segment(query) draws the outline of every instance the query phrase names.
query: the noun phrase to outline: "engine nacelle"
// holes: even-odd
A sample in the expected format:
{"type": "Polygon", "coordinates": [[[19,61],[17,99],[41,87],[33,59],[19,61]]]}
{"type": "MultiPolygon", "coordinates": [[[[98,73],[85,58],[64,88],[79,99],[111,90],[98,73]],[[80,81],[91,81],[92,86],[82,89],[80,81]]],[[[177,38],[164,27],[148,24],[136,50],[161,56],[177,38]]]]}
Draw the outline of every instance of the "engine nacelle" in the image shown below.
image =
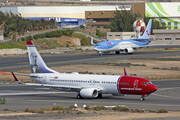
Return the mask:
{"type": "Polygon", "coordinates": [[[82,89],[80,92],[81,97],[88,98],[96,98],[98,96],[98,92],[97,89],[93,88],[84,88],[86,89],[82,89]]]}
{"type": "Polygon", "coordinates": [[[134,49],[133,51],[133,48],[126,48],[125,51],[125,53],[133,53],[134,49]]]}

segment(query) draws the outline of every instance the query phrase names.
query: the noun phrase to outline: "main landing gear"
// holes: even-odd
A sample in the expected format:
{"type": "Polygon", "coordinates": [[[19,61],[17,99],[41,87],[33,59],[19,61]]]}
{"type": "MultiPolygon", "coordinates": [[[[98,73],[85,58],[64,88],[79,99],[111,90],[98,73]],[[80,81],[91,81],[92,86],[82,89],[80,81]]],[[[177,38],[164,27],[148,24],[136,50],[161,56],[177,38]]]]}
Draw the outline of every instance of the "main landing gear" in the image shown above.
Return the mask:
{"type": "Polygon", "coordinates": [[[141,101],[144,101],[146,99],[143,97],[141,97],[141,101]]]}
{"type": "Polygon", "coordinates": [[[120,54],[120,51],[115,51],[116,54],[120,54]]]}
{"type": "Polygon", "coordinates": [[[98,98],[102,98],[102,94],[100,92],[97,97],[98,98]]]}
{"type": "Polygon", "coordinates": [[[77,99],[83,99],[83,98],[79,93],[77,96],[77,99]]]}

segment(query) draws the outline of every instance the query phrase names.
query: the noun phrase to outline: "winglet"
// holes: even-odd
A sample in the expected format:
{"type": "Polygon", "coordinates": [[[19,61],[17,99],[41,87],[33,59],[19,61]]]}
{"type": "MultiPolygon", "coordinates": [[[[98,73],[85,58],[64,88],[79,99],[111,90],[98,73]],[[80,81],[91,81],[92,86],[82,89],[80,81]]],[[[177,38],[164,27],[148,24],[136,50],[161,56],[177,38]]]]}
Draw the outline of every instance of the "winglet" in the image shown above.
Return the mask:
{"type": "Polygon", "coordinates": [[[91,37],[91,45],[97,45],[93,43],[93,37],[91,37]]]}
{"type": "Polygon", "coordinates": [[[124,76],[128,76],[128,74],[125,67],[124,68],[124,76]]]}
{"type": "Polygon", "coordinates": [[[22,84],[15,75],[11,70],[11,72],[14,78],[17,83],[22,84]]]}
{"type": "Polygon", "coordinates": [[[173,37],[172,41],[169,43],[172,44],[173,42],[175,37],[173,37]]]}

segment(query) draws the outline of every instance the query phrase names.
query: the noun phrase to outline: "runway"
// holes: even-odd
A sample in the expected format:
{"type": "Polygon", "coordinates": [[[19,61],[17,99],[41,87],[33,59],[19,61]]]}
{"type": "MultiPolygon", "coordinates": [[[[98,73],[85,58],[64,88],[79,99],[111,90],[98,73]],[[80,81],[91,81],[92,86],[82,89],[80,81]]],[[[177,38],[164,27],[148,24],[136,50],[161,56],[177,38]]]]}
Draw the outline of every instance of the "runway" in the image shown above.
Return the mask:
{"type": "MultiPolygon", "coordinates": [[[[103,95],[103,99],[76,99],[77,93],[71,92],[56,91],[48,88],[33,86],[26,86],[18,84],[10,84],[0,85],[0,97],[5,96],[7,103],[1,106],[1,110],[5,109],[9,109],[24,110],[27,108],[37,109],[40,108],[51,108],[55,103],[59,106],[67,107],[76,103],[81,107],[85,104],[89,106],[98,105],[108,106],[125,105],[131,109],[138,109],[157,110],[163,108],[170,110],[180,110],[180,95],[179,97],[180,89],[180,80],[161,80],[157,81],[151,81],[159,88],[156,92],[147,97],[145,101],[140,101],[140,96],[133,95],[123,96],[113,96],[110,94],[103,95]]],[[[96,53],[86,54],[77,54],[55,55],[44,55],[43,57],[45,61],[49,67],[67,65],[80,64],[84,62],[100,62],[112,60],[124,60],[135,57],[150,57],[173,56],[180,56],[180,51],[138,51],[131,54],[124,54],[116,55],[113,53],[100,56],[96,53]]],[[[0,62],[1,66],[0,71],[4,71],[11,70],[16,71],[24,69],[30,69],[27,55],[19,57],[1,57],[0,62]]]]}
{"type": "Polygon", "coordinates": [[[180,80],[160,80],[156,81],[151,81],[158,87],[158,91],[154,93],[147,97],[145,101],[141,101],[140,98],[141,96],[137,95],[119,96],[113,96],[110,94],[103,95],[103,98],[99,99],[76,99],[76,97],[77,93],[73,92],[68,92],[58,91],[43,87],[31,86],[27,86],[18,84],[0,85],[0,97],[5,96],[6,96],[6,102],[8,102],[4,105],[0,105],[2,110],[7,108],[8,109],[24,110],[27,108],[37,109],[40,108],[50,108],[53,106],[54,102],[59,106],[67,107],[76,103],[81,107],[85,104],[89,106],[98,105],[108,106],[125,105],[131,109],[140,109],[153,110],[157,110],[161,108],[164,108],[170,110],[180,110],[180,98],[179,94],[180,90],[180,80]]]}
{"type": "MultiPolygon", "coordinates": [[[[102,62],[112,60],[126,60],[130,58],[147,57],[154,57],[169,56],[173,56],[180,55],[180,51],[136,51],[132,54],[124,54],[124,53],[117,55],[113,53],[107,54],[103,54],[103,56],[99,56],[97,53],[85,54],[76,54],[50,55],[42,55],[43,58],[47,65],[47,66],[51,67],[58,66],[69,65],[80,64],[84,62],[102,62]]],[[[29,66],[29,62],[27,54],[19,57],[2,57],[0,58],[0,62],[1,68],[0,66],[0,71],[7,71],[11,70],[15,72],[19,70],[26,69],[30,69],[29,66]]]]}

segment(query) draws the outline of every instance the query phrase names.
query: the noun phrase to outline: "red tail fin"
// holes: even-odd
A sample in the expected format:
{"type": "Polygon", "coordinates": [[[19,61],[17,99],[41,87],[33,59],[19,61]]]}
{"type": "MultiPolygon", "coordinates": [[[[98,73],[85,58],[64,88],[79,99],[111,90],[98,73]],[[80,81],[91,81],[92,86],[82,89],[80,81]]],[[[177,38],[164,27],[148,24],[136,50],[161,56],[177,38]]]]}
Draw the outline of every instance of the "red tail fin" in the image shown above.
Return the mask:
{"type": "Polygon", "coordinates": [[[124,75],[127,76],[128,76],[128,74],[125,67],[124,68],[124,75]]]}

